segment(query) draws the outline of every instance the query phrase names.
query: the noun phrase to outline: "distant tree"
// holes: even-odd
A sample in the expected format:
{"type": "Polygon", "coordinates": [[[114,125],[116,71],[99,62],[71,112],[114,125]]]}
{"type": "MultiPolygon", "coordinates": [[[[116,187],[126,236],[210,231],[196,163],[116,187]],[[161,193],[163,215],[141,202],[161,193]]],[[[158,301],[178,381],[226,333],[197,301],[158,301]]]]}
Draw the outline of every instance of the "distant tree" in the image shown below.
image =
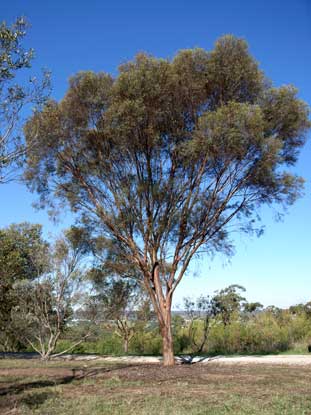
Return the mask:
{"type": "Polygon", "coordinates": [[[98,309],[99,314],[102,319],[114,321],[112,325],[116,333],[123,341],[123,351],[128,354],[129,344],[135,334],[145,326],[152,317],[152,313],[150,301],[144,287],[141,283],[141,272],[135,267],[124,257],[119,245],[115,243],[110,239],[101,236],[89,240],[90,247],[94,256],[94,266],[90,271],[88,276],[92,283],[96,293],[92,298],[98,309]]]}
{"type": "Polygon", "coordinates": [[[288,318],[288,314],[287,316],[285,312],[284,314],[284,310],[276,306],[272,305],[268,306],[264,309],[265,313],[271,316],[276,320],[279,325],[282,325],[287,322],[288,318]]]}
{"type": "Polygon", "coordinates": [[[261,303],[257,302],[245,302],[243,305],[243,310],[247,313],[253,313],[262,309],[263,309],[263,305],[261,303]]]}
{"type": "Polygon", "coordinates": [[[188,319],[188,336],[190,340],[191,346],[193,353],[198,354],[202,353],[208,339],[209,332],[211,319],[214,315],[212,304],[210,298],[202,295],[195,300],[189,297],[185,297],[183,301],[183,307],[185,311],[186,315],[188,319]],[[204,323],[201,331],[198,323],[204,323]]]}
{"type": "MultiPolygon", "coordinates": [[[[48,255],[48,269],[33,282],[21,283],[15,288],[20,300],[13,311],[14,320],[24,322],[23,330],[19,333],[19,337],[29,344],[36,351],[40,354],[43,360],[49,359],[56,349],[57,343],[73,318],[73,306],[78,303],[83,293],[83,287],[82,283],[86,272],[83,261],[88,251],[88,246],[83,238],[79,228],[71,228],[50,247],[48,255]]],[[[89,336],[91,332],[87,330],[67,349],[56,355],[68,352],[81,343],[89,336]]]]}
{"type": "Polygon", "coordinates": [[[240,292],[246,292],[245,288],[237,284],[233,284],[217,292],[211,299],[213,314],[220,317],[224,325],[226,326],[230,324],[234,315],[241,311],[242,303],[247,300],[243,297],[242,297],[240,292]]]}
{"type": "Polygon", "coordinates": [[[124,352],[128,354],[130,342],[143,322],[146,322],[151,316],[149,301],[145,293],[137,282],[131,279],[123,279],[107,276],[103,277],[102,269],[93,269],[89,274],[90,279],[92,280],[97,293],[94,298],[93,302],[97,307],[97,318],[101,319],[105,322],[107,327],[112,328],[116,334],[122,339],[124,352]]]}
{"type": "Polygon", "coordinates": [[[270,313],[276,317],[280,315],[282,313],[282,309],[278,307],[273,305],[270,305],[266,307],[265,310],[266,311],[269,313],[270,313]]]}
{"type": "Polygon", "coordinates": [[[26,140],[32,145],[27,154],[26,180],[32,190],[39,193],[41,206],[55,207],[57,201],[66,202],[97,235],[110,239],[122,254],[123,262],[134,268],[150,297],[158,320],[163,342],[164,365],[174,365],[171,311],[173,294],[185,274],[192,259],[200,253],[232,252],[231,231],[233,227],[248,232],[256,230],[256,219],[261,205],[291,205],[300,194],[303,180],[285,168],[294,166],[310,125],[307,105],[297,98],[297,91],[291,86],[273,88],[249,53],[245,41],[231,36],[225,36],[218,40],[213,50],[209,52],[201,49],[185,50],[178,53],[172,61],[139,54],[135,60],[122,65],[118,76],[114,78],[104,73],[82,72],[71,78],[68,91],[60,102],[51,101],[40,111],[36,111],[25,126],[26,140]]]}
{"type": "Polygon", "coordinates": [[[302,303],[298,304],[288,307],[290,308],[288,309],[291,314],[296,315],[303,314],[304,312],[304,304],[302,303]]]}
{"type": "Polygon", "coordinates": [[[308,302],[304,304],[303,303],[295,305],[289,307],[289,312],[292,314],[305,314],[309,319],[311,316],[311,302],[308,302]]]}
{"type": "Polygon", "coordinates": [[[13,224],[6,228],[0,229],[0,346],[2,350],[9,351],[14,350],[22,345],[16,335],[16,331],[19,330],[12,318],[12,310],[19,302],[19,297],[15,289],[15,285],[21,281],[31,281],[39,277],[45,272],[47,265],[46,261],[48,246],[47,242],[43,240],[42,235],[41,225],[25,223],[13,224]]]}
{"type": "Polygon", "coordinates": [[[25,146],[21,138],[21,131],[19,130],[22,113],[28,105],[39,107],[45,102],[49,89],[49,73],[45,71],[43,81],[39,81],[33,76],[23,84],[17,83],[16,79],[23,70],[31,68],[31,63],[34,57],[34,53],[33,49],[25,50],[22,44],[28,25],[24,18],[20,17],[16,19],[15,23],[9,26],[4,22],[0,23],[0,184],[12,178],[12,171],[25,152],[25,146]]]}
{"type": "Polygon", "coordinates": [[[311,301],[310,301],[306,303],[305,303],[304,307],[305,313],[308,318],[311,318],[311,301]]]}

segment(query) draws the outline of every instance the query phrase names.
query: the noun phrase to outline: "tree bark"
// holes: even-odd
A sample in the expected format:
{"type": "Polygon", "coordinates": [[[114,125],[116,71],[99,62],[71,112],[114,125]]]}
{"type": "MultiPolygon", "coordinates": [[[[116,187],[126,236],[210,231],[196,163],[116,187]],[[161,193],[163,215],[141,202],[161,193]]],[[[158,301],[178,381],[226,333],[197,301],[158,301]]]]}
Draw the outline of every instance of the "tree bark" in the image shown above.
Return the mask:
{"type": "Polygon", "coordinates": [[[164,326],[161,331],[162,337],[163,351],[162,349],[163,359],[163,365],[166,366],[174,366],[175,362],[174,355],[173,342],[173,338],[172,334],[171,325],[167,326],[164,326]]]}
{"type": "Polygon", "coordinates": [[[128,354],[129,345],[129,341],[127,337],[126,339],[125,337],[123,346],[124,348],[124,353],[127,354],[128,354]]]}
{"type": "Polygon", "coordinates": [[[162,341],[163,349],[162,347],[163,361],[163,365],[166,366],[173,366],[175,363],[174,355],[173,340],[172,330],[171,323],[171,308],[166,302],[167,306],[163,311],[164,319],[164,323],[161,328],[162,341]]]}
{"type": "Polygon", "coordinates": [[[158,321],[160,331],[162,338],[162,344],[163,366],[172,366],[175,364],[173,344],[173,339],[171,323],[171,314],[172,294],[167,291],[166,296],[163,291],[163,287],[160,280],[159,269],[159,263],[155,260],[151,275],[146,273],[145,280],[146,288],[150,295],[158,321]],[[151,280],[152,284],[149,284],[151,280]]]}

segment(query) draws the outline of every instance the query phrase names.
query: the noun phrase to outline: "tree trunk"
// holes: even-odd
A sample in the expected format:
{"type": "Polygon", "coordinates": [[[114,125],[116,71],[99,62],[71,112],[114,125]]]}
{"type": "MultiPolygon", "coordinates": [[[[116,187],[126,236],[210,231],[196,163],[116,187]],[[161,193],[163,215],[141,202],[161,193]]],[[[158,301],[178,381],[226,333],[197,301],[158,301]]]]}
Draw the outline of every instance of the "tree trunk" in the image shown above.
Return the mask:
{"type": "Polygon", "coordinates": [[[163,365],[166,366],[173,366],[175,363],[174,355],[173,340],[172,330],[171,323],[171,310],[170,303],[166,302],[166,306],[162,313],[163,313],[164,319],[164,323],[161,328],[161,331],[163,348],[162,352],[163,356],[163,365]]]}
{"type": "Polygon", "coordinates": [[[167,326],[164,326],[161,331],[162,337],[163,351],[162,349],[163,357],[163,365],[166,366],[173,366],[175,363],[174,354],[173,343],[173,339],[172,334],[171,325],[167,326]]]}
{"type": "Polygon", "coordinates": [[[127,337],[126,339],[125,337],[123,345],[124,349],[124,353],[127,354],[128,354],[129,345],[129,341],[127,337]]]}
{"type": "Polygon", "coordinates": [[[175,362],[174,356],[173,341],[171,322],[171,313],[172,293],[167,292],[165,296],[163,292],[163,287],[160,280],[159,271],[159,263],[156,261],[154,261],[153,269],[151,274],[146,274],[145,279],[146,287],[150,295],[154,308],[154,310],[157,316],[161,335],[162,337],[162,344],[163,366],[174,366],[175,362]],[[149,284],[151,280],[152,284],[149,284]]]}

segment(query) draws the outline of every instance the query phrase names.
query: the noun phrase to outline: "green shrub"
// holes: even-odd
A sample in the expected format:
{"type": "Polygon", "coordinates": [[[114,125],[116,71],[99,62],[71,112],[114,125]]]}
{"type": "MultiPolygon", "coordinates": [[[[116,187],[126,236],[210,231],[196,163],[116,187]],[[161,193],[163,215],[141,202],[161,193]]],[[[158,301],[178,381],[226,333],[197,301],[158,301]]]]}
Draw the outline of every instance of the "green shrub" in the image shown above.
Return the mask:
{"type": "Polygon", "coordinates": [[[150,331],[141,331],[135,334],[130,344],[130,353],[144,355],[157,355],[161,354],[162,344],[162,339],[159,333],[158,329],[154,329],[150,331]]]}
{"type": "Polygon", "coordinates": [[[122,355],[124,354],[122,345],[121,340],[119,337],[114,334],[110,334],[100,339],[97,343],[96,349],[96,353],[98,353],[104,355],[122,355]]]}
{"type": "MultiPolygon", "coordinates": [[[[208,337],[203,353],[212,355],[219,354],[262,354],[286,352],[290,350],[300,353],[307,352],[307,347],[311,342],[311,320],[305,313],[297,314],[292,314],[285,310],[280,310],[277,314],[270,310],[251,315],[241,315],[226,326],[219,320],[215,319],[211,321],[208,337]]],[[[71,353],[96,353],[104,355],[124,355],[122,341],[113,331],[104,328],[100,328],[91,340],[84,342],[74,348],[71,353]]],[[[162,339],[155,323],[146,327],[144,323],[136,332],[129,345],[129,353],[136,355],[160,355],[162,351],[162,339]]],[[[175,318],[173,322],[174,346],[174,354],[193,353],[193,346],[189,334],[189,330],[184,320],[175,318]]],[[[66,338],[60,340],[57,346],[56,353],[66,350],[73,344],[72,334],[69,330],[66,338]]],[[[203,322],[199,320],[195,322],[195,339],[199,344],[203,334],[203,322]]]]}

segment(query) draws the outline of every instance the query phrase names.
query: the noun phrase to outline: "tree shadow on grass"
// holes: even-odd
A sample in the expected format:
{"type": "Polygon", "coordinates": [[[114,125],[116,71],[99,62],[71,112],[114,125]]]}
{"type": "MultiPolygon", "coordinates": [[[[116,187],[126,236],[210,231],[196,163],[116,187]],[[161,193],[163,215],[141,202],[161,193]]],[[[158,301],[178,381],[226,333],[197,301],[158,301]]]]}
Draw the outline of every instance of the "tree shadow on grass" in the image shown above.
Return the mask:
{"type": "Polygon", "coordinates": [[[51,390],[49,391],[33,391],[35,392],[30,391],[23,396],[17,395],[12,394],[4,397],[0,397],[0,411],[1,415],[7,415],[16,414],[18,409],[21,405],[24,405],[30,409],[35,409],[41,406],[46,400],[54,397],[60,395],[51,390]]]}
{"type": "Polygon", "coordinates": [[[2,388],[0,388],[0,397],[9,395],[14,394],[14,395],[19,394],[27,390],[29,390],[48,387],[55,386],[62,384],[66,384],[71,382],[75,379],[74,376],[68,376],[66,377],[65,377],[53,380],[43,380],[31,382],[16,384],[18,385],[12,385],[8,387],[2,388]]]}
{"type": "Polygon", "coordinates": [[[15,413],[16,408],[22,404],[23,404],[32,409],[38,408],[48,399],[58,396],[60,396],[59,393],[52,390],[44,390],[44,388],[53,387],[60,385],[64,385],[72,383],[74,381],[82,381],[87,378],[92,378],[104,373],[113,372],[117,370],[129,368],[135,366],[131,364],[132,365],[119,365],[114,367],[92,368],[72,368],[72,375],[48,380],[41,380],[10,385],[10,386],[0,388],[0,414],[2,415],[15,413]],[[25,392],[27,393],[23,396],[19,396],[25,392]]]}
{"type": "Polygon", "coordinates": [[[29,408],[33,409],[37,408],[41,405],[48,399],[56,396],[57,394],[53,392],[49,391],[42,391],[38,392],[35,392],[28,395],[27,395],[20,400],[20,403],[24,404],[29,408]]]}
{"type": "Polygon", "coordinates": [[[124,369],[135,366],[131,364],[132,365],[126,365],[107,368],[108,367],[98,368],[72,368],[72,375],[67,376],[50,380],[41,380],[16,384],[11,385],[7,387],[0,388],[0,397],[5,396],[12,395],[16,395],[28,390],[45,388],[48,387],[69,384],[76,380],[78,381],[87,378],[91,378],[100,375],[100,374],[112,372],[116,370],[124,369]]]}

